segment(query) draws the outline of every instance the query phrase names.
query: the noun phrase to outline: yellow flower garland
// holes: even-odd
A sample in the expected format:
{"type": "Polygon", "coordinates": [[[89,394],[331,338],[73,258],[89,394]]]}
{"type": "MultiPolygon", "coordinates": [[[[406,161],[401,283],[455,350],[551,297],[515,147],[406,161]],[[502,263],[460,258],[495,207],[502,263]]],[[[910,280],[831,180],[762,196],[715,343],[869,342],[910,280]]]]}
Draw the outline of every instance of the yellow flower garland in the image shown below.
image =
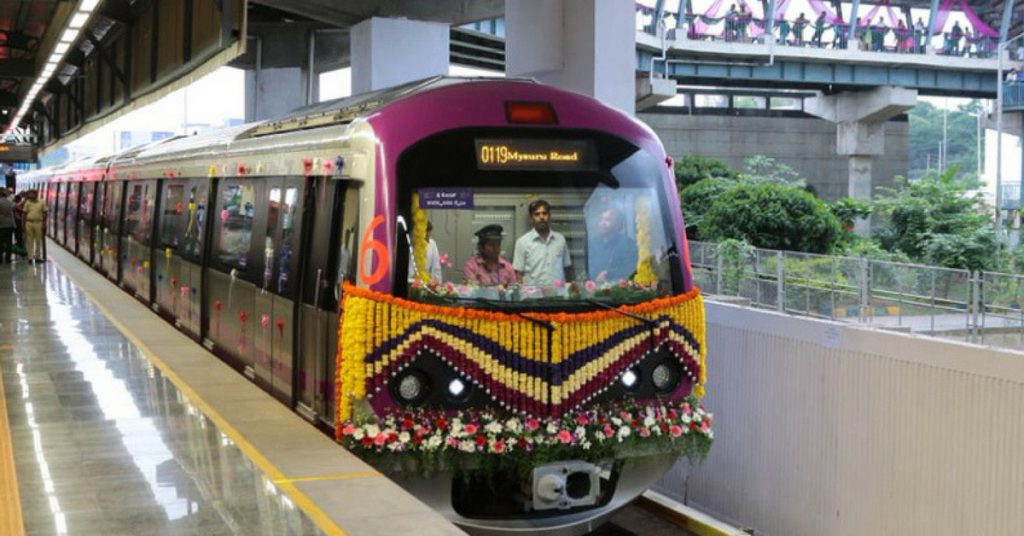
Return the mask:
{"type": "Polygon", "coordinates": [[[633,280],[640,285],[647,286],[657,281],[657,277],[652,268],[650,246],[649,220],[646,200],[639,198],[636,203],[636,226],[637,230],[636,234],[638,254],[638,258],[635,276],[633,280]]]}
{"type": "MultiPolygon", "coordinates": [[[[477,383],[488,386],[496,402],[511,409],[534,414],[549,404],[564,408],[575,406],[592,398],[607,384],[608,371],[628,355],[633,356],[650,344],[650,332],[635,333],[637,322],[614,311],[567,314],[532,313],[531,317],[551,324],[555,328],[551,338],[550,363],[561,364],[571,356],[591,354],[580,366],[568,372],[557,385],[524,370],[538,370],[548,366],[547,329],[515,315],[465,308],[436,306],[402,299],[346,284],[339,333],[337,380],[337,418],[340,423],[352,417],[354,403],[386,385],[390,371],[401,365],[417,345],[442,343],[463,366],[459,369],[477,383]],[[522,356],[519,371],[506,361],[509,353],[522,356]],[[623,337],[631,329],[634,335],[623,337]]],[[[621,308],[625,312],[657,321],[663,342],[694,359],[699,367],[699,377],[694,378],[693,395],[703,397],[706,378],[704,308],[697,288],[686,294],[621,308]],[[671,330],[672,324],[683,328],[690,338],[671,330]]]]}
{"type": "Polygon", "coordinates": [[[416,270],[415,278],[424,283],[430,283],[431,277],[427,265],[427,253],[428,245],[427,232],[428,218],[426,212],[420,208],[419,193],[413,193],[412,208],[413,225],[412,232],[413,254],[416,270]]]}

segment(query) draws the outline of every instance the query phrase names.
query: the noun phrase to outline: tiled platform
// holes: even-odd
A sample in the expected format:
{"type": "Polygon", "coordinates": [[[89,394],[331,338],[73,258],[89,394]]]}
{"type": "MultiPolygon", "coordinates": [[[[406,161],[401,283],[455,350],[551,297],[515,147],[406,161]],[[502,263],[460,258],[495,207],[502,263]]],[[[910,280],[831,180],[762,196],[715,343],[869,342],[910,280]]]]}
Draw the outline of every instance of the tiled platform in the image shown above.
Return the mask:
{"type": "MultiPolygon", "coordinates": [[[[0,370],[10,434],[0,433],[0,444],[9,436],[7,448],[17,474],[17,494],[0,490],[0,501],[19,501],[26,534],[133,534],[462,534],[457,529],[291,412],[84,265],[50,243],[51,263],[0,265],[0,370]]],[[[11,478],[0,458],[0,478],[9,483],[11,478]]]]}

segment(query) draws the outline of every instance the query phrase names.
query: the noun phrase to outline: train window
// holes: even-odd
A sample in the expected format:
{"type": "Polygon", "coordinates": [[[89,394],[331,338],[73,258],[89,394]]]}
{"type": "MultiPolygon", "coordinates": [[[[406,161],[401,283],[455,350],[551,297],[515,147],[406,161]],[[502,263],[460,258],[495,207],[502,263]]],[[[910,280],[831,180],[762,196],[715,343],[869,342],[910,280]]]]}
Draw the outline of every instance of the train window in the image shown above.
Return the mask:
{"type": "Polygon", "coordinates": [[[137,244],[149,245],[153,212],[153,202],[155,186],[152,181],[130,183],[127,204],[124,234],[131,235],[137,244]]]}
{"type": "Polygon", "coordinates": [[[299,220],[299,207],[298,203],[299,191],[297,187],[287,187],[281,205],[281,242],[278,255],[277,293],[286,294],[291,291],[294,272],[298,263],[296,253],[299,246],[299,235],[297,227],[299,220]]]}
{"type": "Polygon", "coordinates": [[[84,220],[91,221],[92,215],[93,195],[94,183],[90,182],[82,183],[82,194],[80,198],[79,213],[79,218],[84,220]]]}
{"type": "Polygon", "coordinates": [[[123,182],[111,182],[107,184],[107,194],[105,200],[105,207],[103,213],[104,224],[110,233],[118,234],[120,232],[121,212],[121,203],[123,186],[123,182]]]}
{"type": "Polygon", "coordinates": [[[181,183],[175,184],[167,183],[165,189],[160,220],[160,247],[178,248],[182,239],[185,222],[187,218],[185,194],[185,185],[181,183]]]}
{"type": "Polygon", "coordinates": [[[202,180],[196,180],[188,191],[188,198],[186,206],[186,220],[183,238],[183,245],[185,254],[198,259],[202,252],[202,242],[204,225],[206,216],[208,187],[202,180]]]}
{"type": "Polygon", "coordinates": [[[220,196],[218,232],[216,238],[216,257],[219,262],[228,267],[245,271],[249,263],[249,253],[251,242],[254,215],[255,191],[253,184],[228,181],[221,192],[220,196]]]}
{"type": "MultiPolygon", "coordinates": [[[[399,184],[408,184],[418,203],[401,212],[412,223],[411,246],[400,246],[425,267],[408,274],[400,286],[407,286],[409,297],[426,301],[457,302],[468,306],[494,300],[561,307],[566,302],[636,303],[673,292],[682,285],[682,269],[672,231],[673,220],[665,191],[665,165],[651,154],[613,137],[509,138],[465,132],[445,135],[423,143],[400,160],[399,184]]],[[[397,269],[404,273],[408,268],[399,261],[397,269]]],[[[413,195],[402,201],[411,204],[413,195]]]]}

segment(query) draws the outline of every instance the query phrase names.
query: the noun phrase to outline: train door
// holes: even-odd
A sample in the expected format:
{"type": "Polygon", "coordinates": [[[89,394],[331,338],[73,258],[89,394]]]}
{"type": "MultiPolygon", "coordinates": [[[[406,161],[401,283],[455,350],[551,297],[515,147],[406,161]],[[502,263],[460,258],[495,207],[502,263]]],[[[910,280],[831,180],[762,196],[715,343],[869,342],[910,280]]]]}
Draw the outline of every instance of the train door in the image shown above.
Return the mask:
{"type": "Polygon", "coordinates": [[[125,182],[121,181],[115,182],[105,182],[106,192],[104,199],[101,236],[102,242],[102,250],[100,263],[101,269],[110,280],[120,281],[119,262],[121,224],[123,211],[122,202],[125,182]]]}
{"type": "Polygon", "coordinates": [[[325,177],[313,178],[306,206],[310,212],[305,219],[310,228],[306,234],[307,244],[304,248],[303,282],[299,309],[300,319],[300,335],[298,344],[296,409],[309,420],[332,424],[334,414],[334,377],[341,282],[353,274],[357,235],[356,228],[358,217],[358,190],[343,182],[325,177]]]}
{"type": "Polygon", "coordinates": [[[208,184],[206,179],[166,180],[161,193],[159,226],[153,264],[155,279],[155,299],[162,312],[173,320],[176,326],[195,336],[199,336],[200,322],[202,247],[202,235],[208,184]]]}
{"type": "Polygon", "coordinates": [[[93,215],[93,210],[95,198],[95,188],[97,183],[93,182],[82,182],[79,197],[78,215],[75,222],[77,229],[77,248],[78,256],[91,265],[92,257],[93,215]]]}
{"type": "Polygon", "coordinates": [[[262,268],[255,297],[255,307],[258,323],[254,325],[254,354],[255,372],[259,382],[269,386],[272,394],[291,405],[293,374],[294,311],[298,284],[298,271],[302,231],[302,211],[305,178],[270,178],[265,184],[261,206],[265,208],[266,214],[260,262],[262,268]]]}
{"type": "Polygon", "coordinates": [[[150,246],[154,213],[156,183],[152,180],[129,181],[127,188],[122,232],[121,234],[120,269],[122,285],[135,292],[135,296],[148,302],[150,298],[150,246]]]}
{"type": "Polygon", "coordinates": [[[256,316],[254,309],[255,294],[260,277],[257,256],[263,254],[262,247],[256,247],[255,234],[263,235],[262,231],[256,232],[256,208],[262,197],[262,185],[257,179],[221,179],[215,188],[213,230],[209,249],[210,253],[205,271],[205,309],[207,313],[206,338],[205,345],[230,357],[234,365],[252,379],[256,379],[253,355],[253,325],[259,325],[261,319],[256,316]]]}
{"type": "Polygon", "coordinates": [[[76,222],[77,218],[79,194],[81,187],[81,183],[77,182],[67,182],[68,192],[65,205],[64,215],[65,219],[64,224],[64,244],[67,249],[73,253],[77,253],[77,244],[76,239],[77,227],[76,222]]]}

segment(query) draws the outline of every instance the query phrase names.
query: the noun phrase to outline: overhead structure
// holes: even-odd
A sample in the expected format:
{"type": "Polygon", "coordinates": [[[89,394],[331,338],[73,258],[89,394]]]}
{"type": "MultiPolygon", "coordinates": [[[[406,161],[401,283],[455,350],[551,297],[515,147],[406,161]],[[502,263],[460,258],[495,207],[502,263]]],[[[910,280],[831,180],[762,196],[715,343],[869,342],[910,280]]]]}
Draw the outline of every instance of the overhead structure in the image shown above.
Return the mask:
{"type": "Polygon", "coordinates": [[[7,41],[0,41],[0,61],[12,68],[0,68],[0,107],[8,110],[2,121],[5,134],[12,134],[18,126],[29,127],[39,147],[84,134],[113,117],[152,101],[189,82],[188,78],[222,65],[244,51],[244,0],[4,0],[0,5],[0,28],[7,41]]]}

